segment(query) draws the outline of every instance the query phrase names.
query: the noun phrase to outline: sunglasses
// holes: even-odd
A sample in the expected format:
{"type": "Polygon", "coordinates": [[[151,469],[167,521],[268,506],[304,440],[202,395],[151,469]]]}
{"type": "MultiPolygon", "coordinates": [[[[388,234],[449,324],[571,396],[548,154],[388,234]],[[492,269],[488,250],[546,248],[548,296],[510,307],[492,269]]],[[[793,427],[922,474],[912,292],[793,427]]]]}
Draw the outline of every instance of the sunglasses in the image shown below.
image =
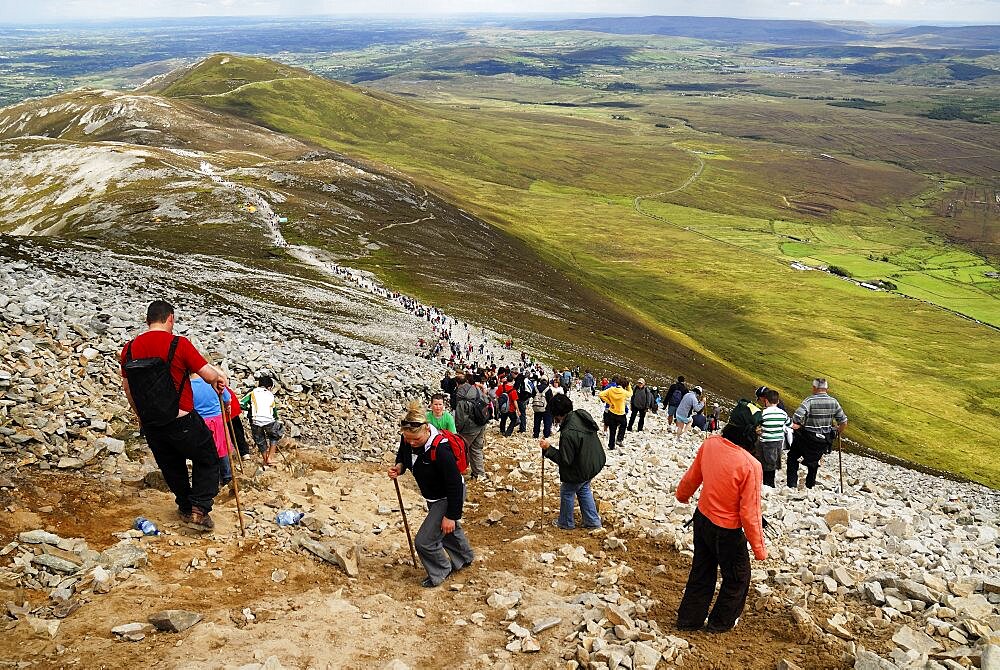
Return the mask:
{"type": "Polygon", "coordinates": [[[400,426],[404,428],[409,428],[414,429],[419,428],[427,424],[425,421],[412,421],[400,420],[400,426]]]}

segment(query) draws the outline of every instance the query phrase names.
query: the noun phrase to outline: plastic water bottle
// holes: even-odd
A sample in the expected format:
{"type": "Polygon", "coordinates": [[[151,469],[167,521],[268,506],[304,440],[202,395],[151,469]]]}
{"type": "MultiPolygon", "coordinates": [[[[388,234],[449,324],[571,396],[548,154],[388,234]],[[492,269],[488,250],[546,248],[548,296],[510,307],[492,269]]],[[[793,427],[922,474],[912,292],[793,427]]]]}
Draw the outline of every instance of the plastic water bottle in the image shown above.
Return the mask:
{"type": "Polygon", "coordinates": [[[158,535],[161,533],[153,522],[141,516],[135,519],[134,525],[134,529],[142,531],[144,535],[149,536],[158,535]]]}
{"type": "Polygon", "coordinates": [[[296,525],[305,515],[304,513],[293,510],[285,510],[277,514],[276,523],[280,526],[296,525]]]}

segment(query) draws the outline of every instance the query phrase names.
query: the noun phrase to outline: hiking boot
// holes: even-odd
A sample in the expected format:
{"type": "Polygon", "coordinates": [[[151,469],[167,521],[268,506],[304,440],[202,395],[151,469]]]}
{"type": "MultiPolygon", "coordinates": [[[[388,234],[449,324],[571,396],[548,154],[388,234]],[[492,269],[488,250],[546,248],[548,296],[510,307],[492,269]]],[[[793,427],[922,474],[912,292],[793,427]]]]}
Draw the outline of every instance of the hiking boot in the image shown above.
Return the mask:
{"type": "Polygon", "coordinates": [[[192,509],[190,520],[188,523],[189,527],[193,528],[202,532],[209,531],[214,529],[214,522],[206,511],[199,507],[195,506],[192,509]]]}
{"type": "Polygon", "coordinates": [[[729,631],[735,628],[738,624],[740,619],[737,617],[732,626],[727,628],[720,627],[709,624],[706,628],[707,631],[711,633],[724,633],[729,631]]]}
{"type": "Polygon", "coordinates": [[[180,519],[183,523],[190,523],[192,519],[191,511],[186,512],[180,508],[178,508],[177,512],[180,519]]]}

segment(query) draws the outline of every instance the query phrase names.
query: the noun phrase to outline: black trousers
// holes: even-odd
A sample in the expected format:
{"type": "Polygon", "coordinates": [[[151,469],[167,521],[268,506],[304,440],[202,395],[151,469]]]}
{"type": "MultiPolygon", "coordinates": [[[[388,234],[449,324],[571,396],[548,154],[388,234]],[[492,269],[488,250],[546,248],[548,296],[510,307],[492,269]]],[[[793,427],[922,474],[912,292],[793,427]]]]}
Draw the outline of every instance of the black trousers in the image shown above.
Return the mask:
{"type": "Polygon", "coordinates": [[[176,419],[165,427],[146,427],[144,431],[146,440],[166,483],[175,496],[176,504],[181,512],[189,514],[194,505],[207,512],[211,510],[214,499],[218,492],[220,478],[219,459],[212,434],[198,413],[193,411],[187,415],[176,419]],[[187,466],[188,459],[193,464],[189,478],[187,466]]]}
{"type": "Polygon", "coordinates": [[[250,452],[250,448],[245,433],[243,422],[240,416],[232,418],[231,423],[237,447],[241,456],[249,456],[250,452]]]}
{"type": "Polygon", "coordinates": [[[744,608],[750,585],[750,562],[746,539],[742,528],[728,529],[716,526],[697,509],[694,516],[694,555],[691,569],[678,612],[677,627],[686,630],[696,630],[701,628],[707,618],[707,630],[714,632],[724,632],[733,627],[744,608]],[[715,604],[709,614],[709,609],[715,589],[718,571],[722,573],[722,581],[715,604]]]}
{"type": "Polygon", "coordinates": [[[634,408],[628,422],[628,430],[631,431],[635,422],[636,417],[638,416],[638,430],[643,432],[644,419],[647,412],[647,408],[637,409],[634,408]]]}
{"type": "Polygon", "coordinates": [[[616,444],[621,444],[623,440],[626,429],[626,420],[625,415],[618,415],[609,411],[607,414],[607,421],[609,429],[609,449],[614,449],[616,444]]]}
{"type": "Polygon", "coordinates": [[[796,431],[794,440],[788,452],[786,471],[786,483],[789,488],[796,488],[798,483],[798,468],[800,458],[807,469],[806,488],[813,488],[816,482],[821,457],[827,452],[829,443],[825,441],[817,441],[807,430],[796,431]]]}
{"type": "Polygon", "coordinates": [[[500,433],[509,437],[513,432],[518,423],[518,415],[515,413],[506,413],[501,416],[499,426],[500,433]]]}

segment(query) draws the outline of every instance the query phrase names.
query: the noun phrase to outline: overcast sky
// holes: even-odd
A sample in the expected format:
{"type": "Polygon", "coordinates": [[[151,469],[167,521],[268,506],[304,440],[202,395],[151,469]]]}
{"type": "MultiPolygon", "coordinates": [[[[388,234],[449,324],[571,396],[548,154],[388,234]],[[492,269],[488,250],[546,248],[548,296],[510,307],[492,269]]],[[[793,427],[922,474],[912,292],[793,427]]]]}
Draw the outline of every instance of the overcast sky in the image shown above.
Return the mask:
{"type": "Polygon", "coordinates": [[[974,23],[1000,23],[1000,0],[699,0],[518,0],[232,0],[0,0],[0,22],[51,22],[73,20],[96,20],[132,17],[165,17],[274,15],[293,16],[316,14],[439,14],[481,12],[510,14],[543,13],[607,14],[618,15],[641,14],[721,16],[751,18],[790,18],[876,21],[974,23]]]}

